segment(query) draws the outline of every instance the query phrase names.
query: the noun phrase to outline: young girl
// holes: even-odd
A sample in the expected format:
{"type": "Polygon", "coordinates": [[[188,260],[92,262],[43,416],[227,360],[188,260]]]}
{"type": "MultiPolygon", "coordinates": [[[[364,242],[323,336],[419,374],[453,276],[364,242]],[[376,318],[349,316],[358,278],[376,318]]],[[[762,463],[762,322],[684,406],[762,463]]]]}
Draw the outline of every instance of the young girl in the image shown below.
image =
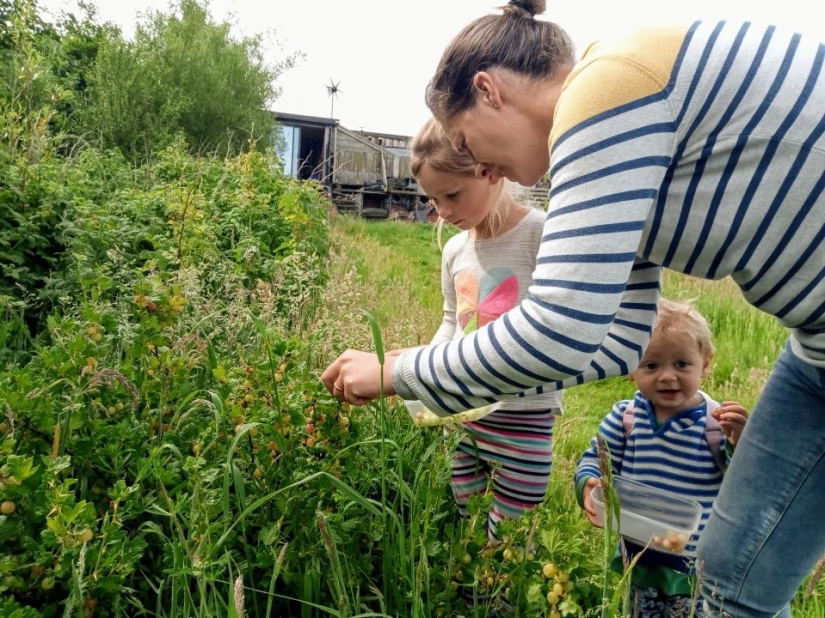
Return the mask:
{"type": "MultiPolygon", "coordinates": [[[[459,339],[494,320],[516,306],[527,295],[544,224],[544,213],[521,206],[506,192],[503,180],[475,178],[473,160],[453,149],[440,125],[431,118],[416,136],[411,147],[411,170],[442,219],[461,229],[443,248],[442,269],[442,290],[444,298],[444,319],[433,340],[433,344],[459,339]]],[[[470,497],[486,490],[492,466],[497,468],[492,480],[494,500],[488,519],[488,532],[492,540],[496,540],[496,526],[503,518],[516,518],[542,501],[546,493],[552,462],[552,438],[554,418],[561,410],[561,393],[554,392],[528,397],[517,397],[503,402],[497,411],[481,419],[463,425],[464,435],[457,448],[453,468],[452,487],[461,515],[469,515],[466,506],[470,497]]]]}
{"type": "MultiPolygon", "coordinates": [[[[448,241],[443,249],[441,281],[444,300],[444,319],[431,344],[436,344],[459,339],[503,315],[524,299],[530,286],[545,219],[543,212],[519,205],[507,192],[499,179],[475,178],[473,159],[453,149],[439,123],[431,118],[414,138],[411,148],[411,171],[442,219],[463,230],[448,241]]],[[[528,397],[517,397],[504,401],[496,411],[479,420],[463,424],[464,435],[458,445],[453,463],[452,490],[462,516],[468,516],[467,503],[472,496],[486,491],[492,470],[493,504],[488,516],[488,536],[496,542],[496,525],[505,518],[516,518],[542,501],[547,489],[552,463],[552,438],[555,415],[561,412],[561,393],[556,391],[528,397]]]]}

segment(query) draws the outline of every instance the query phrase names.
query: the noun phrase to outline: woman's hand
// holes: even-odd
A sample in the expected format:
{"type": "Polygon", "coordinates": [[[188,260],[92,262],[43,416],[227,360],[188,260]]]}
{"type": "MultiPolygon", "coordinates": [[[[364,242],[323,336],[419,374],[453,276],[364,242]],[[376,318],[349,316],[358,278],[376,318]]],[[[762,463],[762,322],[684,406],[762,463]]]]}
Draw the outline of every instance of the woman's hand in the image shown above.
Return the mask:
{"type": "MultiPolygon", "coordinates": [[[[354,405],[363,405],[381,396],[382,370],[377,355],[355,350],[347,350],[332,363],[323,373],[321,379],[327,389],[333,396],[354,405]]],[[[387,396],[395,394],[391,380],[392,367],[398,358],[398,355],[386,355],[383,370],[383,394],[387,396]]]]}

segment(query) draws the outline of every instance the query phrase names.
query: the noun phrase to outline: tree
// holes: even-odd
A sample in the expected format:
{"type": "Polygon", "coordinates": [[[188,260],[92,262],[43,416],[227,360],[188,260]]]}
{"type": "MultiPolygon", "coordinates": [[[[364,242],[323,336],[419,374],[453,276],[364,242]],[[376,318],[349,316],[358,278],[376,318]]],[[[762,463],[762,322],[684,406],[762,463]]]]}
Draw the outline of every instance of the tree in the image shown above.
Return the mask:
{"type": "Polygon", "coordinates": [[[177,0],[169,13],[157,12],[147,14],[138,26],[133,41],[127,41],[117,32],[109,32],[100,45],[83,125],[97,135],[103,146],[120,148],[128,156],[141,160],[172,141],[181,132],[194,151],[234,152],[243,149],[250,139],[270,138],[274,125],[272,114],[267,110],[277,97],[276,79],[295,64],[297,57],[293,55],[275,64],[266,63],[261,35],[233,37],[231,22],[215,22],[203,0],[177,0]]]}

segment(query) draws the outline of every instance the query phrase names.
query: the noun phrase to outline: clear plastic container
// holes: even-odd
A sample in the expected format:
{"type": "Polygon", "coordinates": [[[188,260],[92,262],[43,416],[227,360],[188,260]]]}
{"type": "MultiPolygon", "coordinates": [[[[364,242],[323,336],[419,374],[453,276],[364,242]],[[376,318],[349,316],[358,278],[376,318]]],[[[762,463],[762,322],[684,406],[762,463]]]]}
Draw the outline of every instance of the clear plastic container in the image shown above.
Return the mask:
{"type": "Polygon", "coordinates": [[[428,409],[419,401],[411,401],[405,400],[405,404],[415,424],[420,427],[447,425],[472,421],[477,420],[486,416],[497,410],[500,406],[499,402],[480,408],[478,408],[455,414],[443,416],[439,416],[428,409]]]}
{"type": "MultiPolygon", "coordinates": [[[[678,555],[683,553],[692,536],[698,529],[701,520],[702,508],[698,502],[690,500],[671,492],[666,491],[632,480],[613,476],[613,488],[620,505],[620,534],[642,545],[650,544],[650,548],[678,555]]],[[[598,485],[590,492],[598,524],[603,527],[605,506],[602,487],[598,485]]],[[[617,519],[613,518],[613,530],[617,529],[617,519]]]]}

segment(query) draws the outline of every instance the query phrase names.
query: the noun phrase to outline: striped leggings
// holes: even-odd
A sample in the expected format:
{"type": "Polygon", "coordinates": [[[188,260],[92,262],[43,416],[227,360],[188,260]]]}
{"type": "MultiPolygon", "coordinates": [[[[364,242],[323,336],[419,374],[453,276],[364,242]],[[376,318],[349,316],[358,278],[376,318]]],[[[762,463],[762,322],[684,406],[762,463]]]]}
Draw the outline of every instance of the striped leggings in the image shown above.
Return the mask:
{"type": "Polygon", "coordinates": [[[496,540],[496,525],[505,518],[518,519],[525,510],[532,509],[544,499],[549,482],[553,452],[552,436],[557,408],[531,411],[497,411],[479,420],[462,425],[465,433],[457,447],[452,467],[452,490],[461,515],[468,516],[467,503],[472,496],[486,492],[491,473],[494,501],[488,516],[488,534],[491,540],[496,540]]]}

